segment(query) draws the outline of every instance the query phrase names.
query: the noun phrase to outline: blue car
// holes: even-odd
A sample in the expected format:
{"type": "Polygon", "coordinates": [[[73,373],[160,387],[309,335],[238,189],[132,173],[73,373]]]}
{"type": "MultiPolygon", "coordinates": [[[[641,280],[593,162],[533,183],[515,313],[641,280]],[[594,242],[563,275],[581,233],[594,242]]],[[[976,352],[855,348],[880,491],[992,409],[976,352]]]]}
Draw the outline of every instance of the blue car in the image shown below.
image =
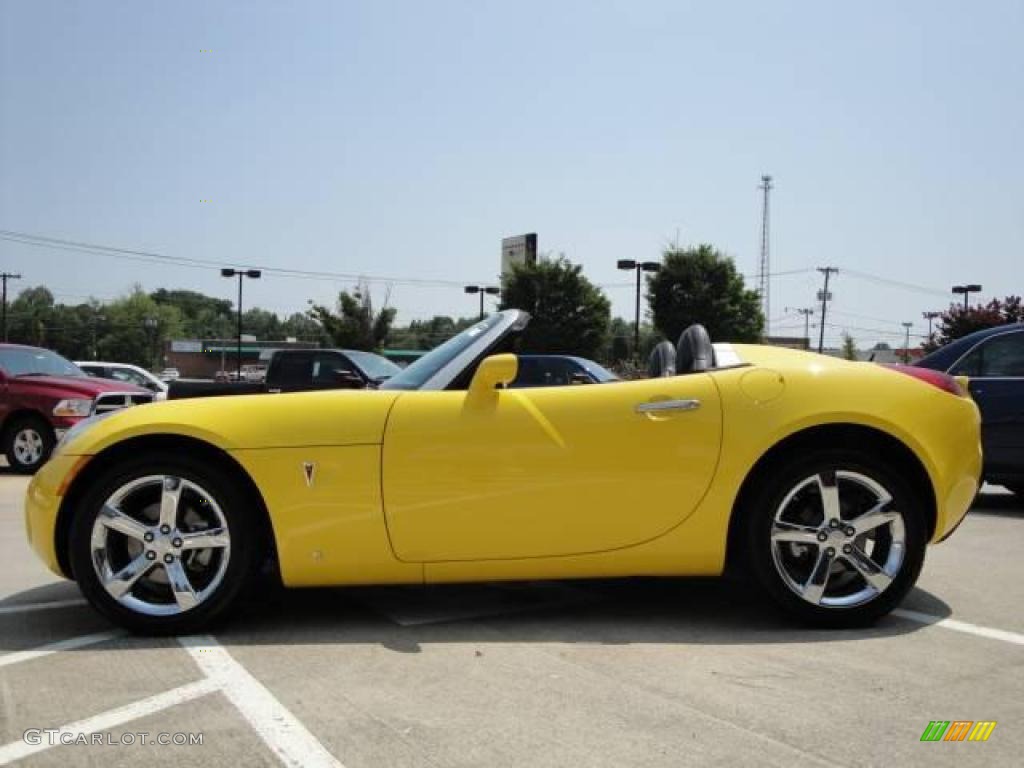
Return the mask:
{"type": "Polygon", "coordinates": [[[982,330],[959,339],[935,351],[918,362],[917,366],[970,377],[970,391],[981,412],[985,480],[1008,488],[1024,499],[1024,323],[1015,323],[982,330]]]}
{"type": "Polygon", "coordinates": [[[516,378],[509,384],[509,388],[521,388],[600,383],[618,380],[615,375],[594,361],[580,357],[564,355],[527,355],[518,355],[518,372],[516,378]]]}

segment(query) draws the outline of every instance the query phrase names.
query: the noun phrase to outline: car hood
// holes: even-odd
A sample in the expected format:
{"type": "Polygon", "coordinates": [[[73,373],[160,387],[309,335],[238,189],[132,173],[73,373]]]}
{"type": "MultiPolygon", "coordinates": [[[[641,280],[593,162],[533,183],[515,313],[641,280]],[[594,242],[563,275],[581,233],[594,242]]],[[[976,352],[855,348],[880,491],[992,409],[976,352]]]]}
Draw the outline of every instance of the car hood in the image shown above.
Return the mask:
{"type": "Polygon", "coordinates": [[[96,454],[115,442],[148,435],[179,435],[204,440],[226,451],[288,447],[333,446],[378,444],[382,442],[386,418],[392,404],[403,393],[374,390],[331,390],[303,393],[246,395],[161,401],[138,408],[130,408],[114,413],[81,432],[62,448],[62,452],[73,455],[96,454]]]}
{"type": "Polygon", "coordinates": [[[29,389],[40,394],[48,390],[56,396],[80,396],[92,398],[99,394],[107,392],[118,392],[149,393],[149,390],[130,384],[90,377],[36,376],[16,376],[9,379],[10,384],[21,389],[29,389]]]}

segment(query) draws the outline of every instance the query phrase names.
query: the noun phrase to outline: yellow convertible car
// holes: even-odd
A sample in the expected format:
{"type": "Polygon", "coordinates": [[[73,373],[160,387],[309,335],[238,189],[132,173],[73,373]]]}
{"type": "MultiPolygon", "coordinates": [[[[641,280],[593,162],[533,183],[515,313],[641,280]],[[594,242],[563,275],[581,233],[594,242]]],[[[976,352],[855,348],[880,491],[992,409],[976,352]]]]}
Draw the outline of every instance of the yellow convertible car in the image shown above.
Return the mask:
{"type": "Polygon", "coordinates": [[[30,544],[54,572],[73,579],[96,608],[121,625],[146,633],[190,632],[221,616],[270,563],[286,586],[423,583],[587,577],[717,575],[739,566],[796,618],[823,626],[848,626],[873,621],[896,606],[917,580],[927,545],[946,538],[964,516],[977,490],[981,461],[978,410],[959,380],[930,370],[847,362],[804,352],[755,345],[713,345],[700,325],[685,331],[672,366],[663,362],[648,379],[581,386],[504,388],[517,374],[516,348],[530,316],[512,309],[490,316],[424,356],[376,390],[348,390],[160,402],[88,419],[70,431],[27,490],[26,513],[30,544]]]}

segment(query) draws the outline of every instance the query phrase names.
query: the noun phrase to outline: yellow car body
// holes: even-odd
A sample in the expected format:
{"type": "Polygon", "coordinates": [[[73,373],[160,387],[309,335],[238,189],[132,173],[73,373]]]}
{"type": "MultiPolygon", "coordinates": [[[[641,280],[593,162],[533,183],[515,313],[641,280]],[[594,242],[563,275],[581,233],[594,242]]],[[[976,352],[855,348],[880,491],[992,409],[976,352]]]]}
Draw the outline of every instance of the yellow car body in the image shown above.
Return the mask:
{"type": "MultiPolygon", "coordinates": [[[[772,450],[812,433],[827,441],[835,429],[852,429],[899,446],[928,510],[930,542],[946,537],[964,516],[978,488],[981,461],[978,411],[973,401],[885,367],[773,347],[734,345],[727,350],[736,362],[707,372],[598,385],[505,389],[473,386],[463,391],[332,391],[160,402],[115,413],[65,441],[31,482],[25,502],[31,546],[54,572],[68,577],[68,523],[80,485],[89,482],[91,468],[115,451],[139,452],[159,439],[184,455],[214,451],[253,482],[269,516],[282,580],[289,586],[434,582],[639,575],[716,575],[725,568],[732,519],[745,482],[772,450]],[[637,407],[667,401],[696,401],[692,409],[664,411],[637,407]]],[[[497,368],[515,369],[514,357],[507,355],[485,361],[497,368]]]]}

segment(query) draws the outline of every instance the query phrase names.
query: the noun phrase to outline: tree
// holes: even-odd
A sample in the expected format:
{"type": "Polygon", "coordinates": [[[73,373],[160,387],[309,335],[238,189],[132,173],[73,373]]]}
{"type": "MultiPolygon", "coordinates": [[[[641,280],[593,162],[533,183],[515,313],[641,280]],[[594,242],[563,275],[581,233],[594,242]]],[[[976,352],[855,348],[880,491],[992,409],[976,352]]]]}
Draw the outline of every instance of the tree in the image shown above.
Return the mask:
{"type": "Polygon", "coordinates": [[[333,343],[338,347],[369,351],[381,348],[388,337],[396,312],[394,308],[383,307],[379,312],[375,312],[368,287],[364,285],[356,288],[351,294],[345,291],[339,293],[336,312],[323,305],[313,305],[309,311],[309,316],[320,324],[333,343]]]}
{"type": "Polygon", "coordinates": [[[177,307],[181,315],[184,334],[192,338],[233,338],[237,332],[237,323],[234,304],[229,300],[212,297],[195,291],[180,289],[158,289],[149,295],[157,304],[177,307]]]}
{"type": "Polygon", "coordinates": [[[438,345],[477,322],[477,317],[466,317],[455,319],[449,316],[435,316],[427,320],[412,320],[408,326],[393,329],[388,342],[393,346],[406,349],[428,350],[438,345]]]}
{"type": "Polygon", "coordinates": [[[58,314],[52,293],[44,285],[24,289],[9,305],[7,314],[8,326],[8,336],[11,341],[37,346],[46,346],[54,333],[58,314]]]}
{"type": "Polygon", "coordinates": [[[757,293],[746,288],[741,275],[737,273],[733,260],[706,243],[689,249],[670,248],[664,252],[661,270],[647,279],[647,299],[655,326],[670,340],[676,340],[684,329],[695,322],[705,326],[713,340],[754,342],[760,340],[764,322],[757,293]]]}
{"type": "Polygon", "coordinates": [[[843,342],[842,345],[842,357],[847,360],[856,360],[858,359],[855,341],[851,334],[844,331],[842,335],[843,342]]]}
{"type": "Polygon", "coordinates": [[[606,296],[583,275],[581,266],[571,264],[563,255],[555,259],[529,264],[516,265],[502,280],[501,307],[522,309],[531,315],[531,320],[523,335],[523,348],[531,352],[575,354],[591,358],[600,356],[605,347],[610,321],[610,303],[606,296]]]}
{"type": "Polygon", "coordinates": [[[296,312],[290,315],[282,324],[281,331],[285,337],[293,337],[301,341],[312,342],[329,343],[329,340],[322,326],[308,314],[296,312]]]}
{"type": "Polygon", "coordinates": [[[1009,323],[1024,322],[1024,307],[1020,296],[1010,295],[1001,301],[993,298],[988,304],[965,307],[961,304],[951,304],[949,308],[940,314],[938,329],[922,346],[925,352],[929,352],[953,341],[976,331],[1009,323]]]}
{"type": "Polygon", "coordinates": [[[108,331],[98,342],[99,359],[134,364],[153,369],[161,367],[163,363],[162,351],[167,339],[180,338],[183,334],[184,325],[179,307],[168,304],[159,304],[137,285],[134,292],[125,297],[117,299],[104,306],[103,311],[108,331]]]}
{"type": "Polygon", "coordinates": [[[280,339],[282,335],[282,324],[276,313],[255,307],[244,312],[242,318],[242,328],[244,333],[253,335],[262,340],[280,339]]]}

